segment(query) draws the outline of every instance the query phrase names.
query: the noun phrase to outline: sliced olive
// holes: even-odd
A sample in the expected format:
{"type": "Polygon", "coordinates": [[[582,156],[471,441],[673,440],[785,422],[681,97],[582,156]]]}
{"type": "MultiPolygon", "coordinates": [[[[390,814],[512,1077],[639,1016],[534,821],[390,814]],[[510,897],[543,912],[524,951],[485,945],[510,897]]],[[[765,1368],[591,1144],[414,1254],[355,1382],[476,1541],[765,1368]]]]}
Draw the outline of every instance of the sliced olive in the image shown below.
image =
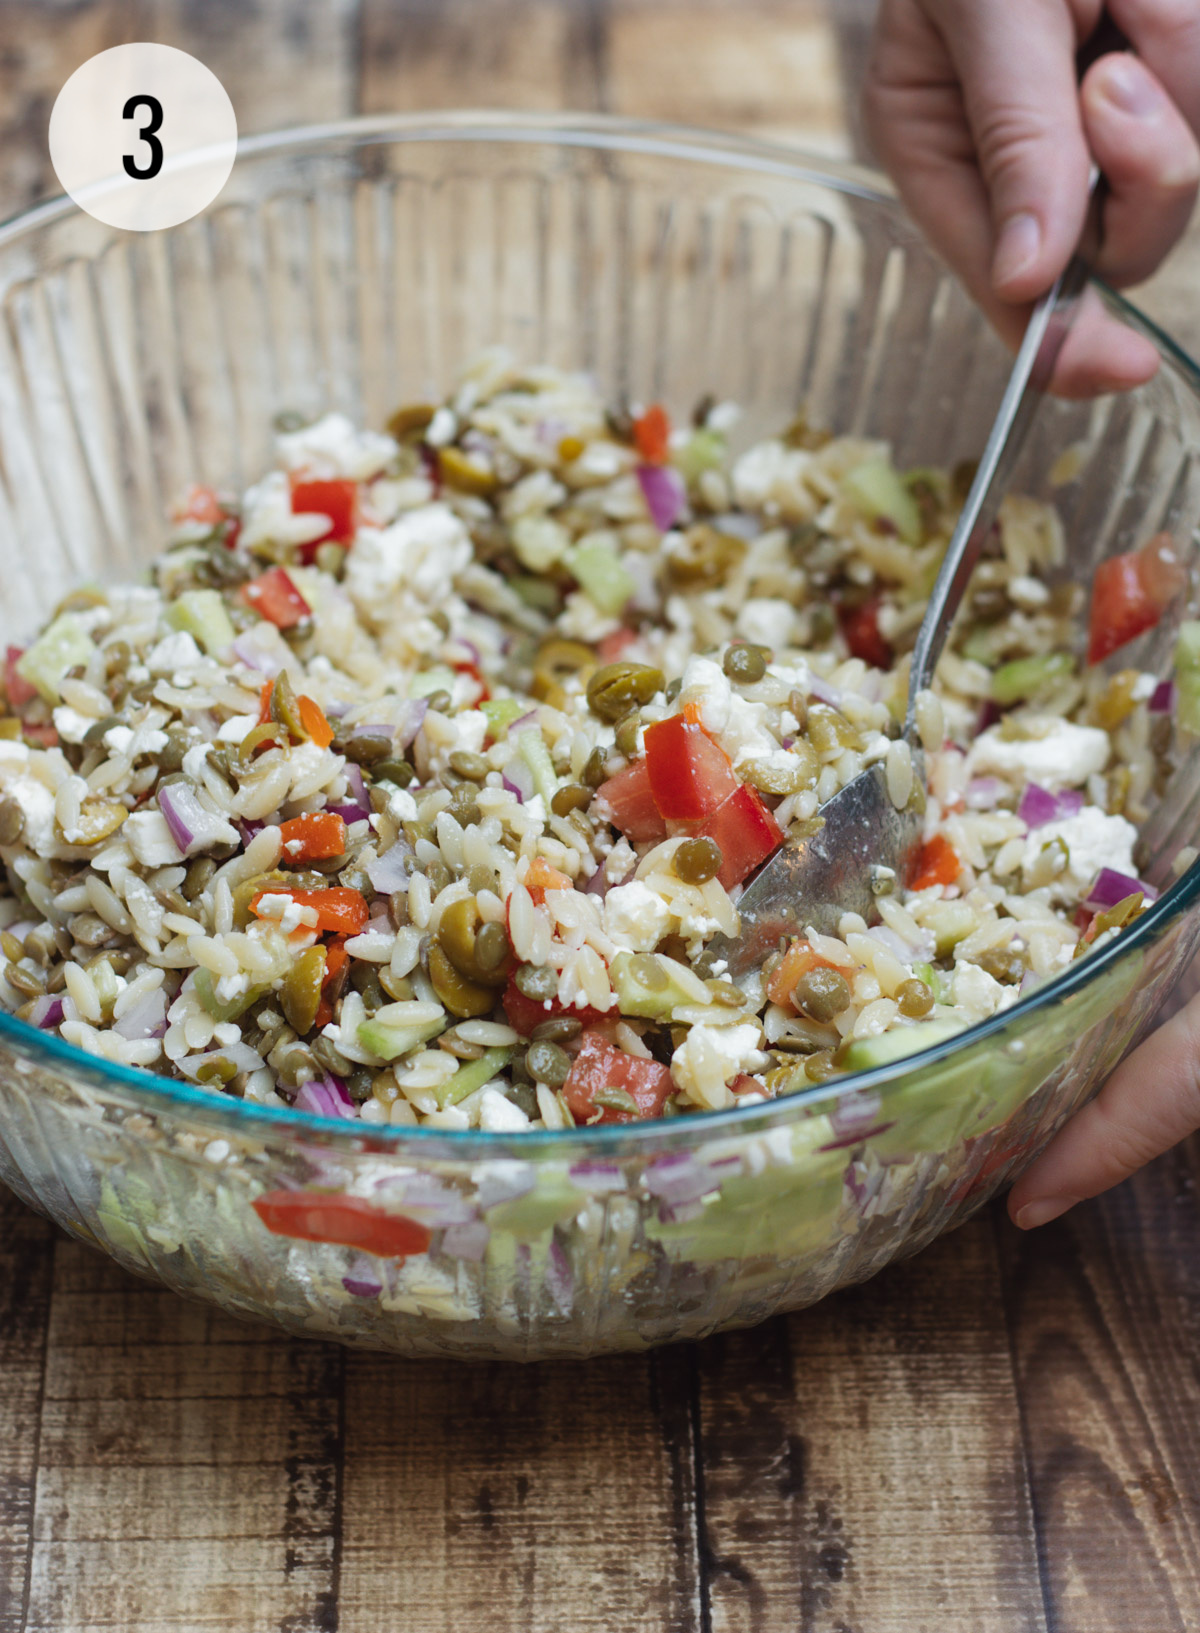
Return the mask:
{"type": "Polygon", "coordinates": [[[429,948],[429,976],[436,995],[450,1013],[460,1018],[479,1017],[490,1013],[495,1003],[495,989],[480,985],[465,978],[450,961],[439,942],[434,941],[429,948]]]}
{"type": "Polygon", "coordinates": [[[618,662],[599,669],[588,682],[587,695],[590,708],[600,719],[614,724],[635,708],[649,703],[664,685],[664,677],[661,671],[650,666],[627,662],[618,662]]]}
{"type": "Polygon", "coordinates": [[[280,1000],[286,1020],[299,1037],[306,1035],[313,1027],[320,1001],[326,961],[324,948],[312,947],[300,954],[285,978],[280,993],[280,1000]]]}

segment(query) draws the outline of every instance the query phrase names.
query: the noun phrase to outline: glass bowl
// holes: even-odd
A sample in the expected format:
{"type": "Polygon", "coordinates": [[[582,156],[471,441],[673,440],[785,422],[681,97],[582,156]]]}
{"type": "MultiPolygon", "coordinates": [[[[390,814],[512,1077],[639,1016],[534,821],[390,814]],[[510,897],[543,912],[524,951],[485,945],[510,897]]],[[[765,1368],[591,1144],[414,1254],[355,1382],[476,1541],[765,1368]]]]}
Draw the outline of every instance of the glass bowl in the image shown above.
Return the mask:
{"type": "MultiPolygon", "coordinates": [[[[115,232],[58,200],[0,228],[0,538],[5,586],[0,635],[24,639],[71,585],[135,574],[159,546],[166,500],[192,481],[242,487],[272,461],[272,415],[337,409],[378,426],[396,403],[439,393],[483,346],[502,342],[524,359],[592,371],[605,392],[687,408],[707,390],[744,403],[746,441],[779,427],[803,406],[813,424],[892,440],[899,463],[949,465],[980,450],[1008,359],[877,177],[758,143],[614,120],[463,114],[371,120],[247,140],[218,204],[184,226],[147,236],[115,232]]],[[[1200,872],[1181,868],[1200,818],[1200,757],[1188,740],[1145,839],[1148,873],[1165,891],[1133,929],[997,1017],[923,1055],[772,1103],[658,1122],[519,1136],[353,1125],[251,1106],[100,1061],[0,1014],[0,1176],[27,1202],[131,1269],[253,1319],[397,1353],[524,1358],[593,1354],[694,1337],[805,1305],[928,1244],[1009,1182],[1139,1038],[1200,939],[1200,872]],[[270,1233],[251,1204],[274,1191],[307,1192],[309,1241],[270,1233]],[[408,1256],[381,1258],[345,1243],[363,1209],[388,1215],[408,1256]]],[[[1097,560],[1166,526],[1193,558],[1200,511],[1200,378],[1186,358],[1130,307],[1101,295],[1163,353],[1159,377],[1132,396],[1088,405],[1046,404],[1018,485],[1057,504],[1069,539],[1069,575],[1085,580],[1097,560]]],[[[1134,648],[1131,661],[1166,674],[1175,632],[1169,621],[1134,648]]]]}

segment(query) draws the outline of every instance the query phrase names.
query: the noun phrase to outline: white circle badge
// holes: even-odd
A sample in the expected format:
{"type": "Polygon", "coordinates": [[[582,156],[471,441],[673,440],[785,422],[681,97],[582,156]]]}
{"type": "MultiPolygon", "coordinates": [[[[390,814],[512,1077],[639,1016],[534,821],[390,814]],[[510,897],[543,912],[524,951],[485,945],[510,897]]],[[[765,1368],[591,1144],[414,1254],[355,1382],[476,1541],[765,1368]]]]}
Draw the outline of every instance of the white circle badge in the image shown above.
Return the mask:
{"type": "Polygon", "coordinates": [[[191,54],[163,44],[143,42],[117,46],[91,57],[70,76],[55,101],[49,124],[50,156],[61,186],[81,208],[107,225],[134,231],[152,231],[177,225],[199,213],[219,194],[232,169],[237,147],[236,117],[228,94],[213,72],[191,54]]]}

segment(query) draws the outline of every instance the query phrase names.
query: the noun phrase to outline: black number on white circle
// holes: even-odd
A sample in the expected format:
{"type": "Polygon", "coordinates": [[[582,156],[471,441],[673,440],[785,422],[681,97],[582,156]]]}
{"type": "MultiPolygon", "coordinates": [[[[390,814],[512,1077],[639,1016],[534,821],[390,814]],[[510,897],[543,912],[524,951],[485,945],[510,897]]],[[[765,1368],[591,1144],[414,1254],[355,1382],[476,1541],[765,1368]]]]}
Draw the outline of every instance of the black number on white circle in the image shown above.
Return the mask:
{"type": "Polygon", "coordinates": [[[151,95],[136,95],[130,97],[124,105],[122,117],[127,120],[136,119],[139,108],[144,108],[150,116],[148,122],[138,127],[137,135],[150,151],[150,157],[146,165],[139,165],[132,155],[124,155],[123,166],[128,175],[135,179],[152,179],[161,171],[164,156],[163,148],[155,133],[160,129],[163,121],[163,109],[160,101],[151,95]]]}

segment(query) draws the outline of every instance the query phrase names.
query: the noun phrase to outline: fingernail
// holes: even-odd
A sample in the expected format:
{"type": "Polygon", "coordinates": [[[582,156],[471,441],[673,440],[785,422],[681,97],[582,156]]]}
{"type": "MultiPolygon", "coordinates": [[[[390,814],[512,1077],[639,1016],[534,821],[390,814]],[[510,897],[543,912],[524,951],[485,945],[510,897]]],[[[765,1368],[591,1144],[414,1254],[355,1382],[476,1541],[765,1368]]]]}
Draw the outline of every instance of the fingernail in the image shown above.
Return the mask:
{"type": "Polygon", "coordinates": [[[1019,1210],[1015,1217],[1015,1224],[1022,1230],[1033,1229],[1048,1223],[1061,1216],[1074,1205],[1072,1200],[1059,1198],[1048,1198],[1027,1204],[1019,1210]]]}
{"type": "Polygon", "coordinates": [[[1153,80],[1126,55],[1118,55],[1113,58],[1104,71],[1100,88],[1105,98],[1120,111],[1140,119],[1150,118],[1160,111],[1160,98],[1153,80]]]}
{"type": "Polygon", "coordinates": [[[993,262],[993,280],[997,286],[1002,286],[1020,276],[1035,260],[1041,247],[1041,230],[1037,219],[1031,214],[1023,213],[1010,218],[1001,230],[993,262]]]}

